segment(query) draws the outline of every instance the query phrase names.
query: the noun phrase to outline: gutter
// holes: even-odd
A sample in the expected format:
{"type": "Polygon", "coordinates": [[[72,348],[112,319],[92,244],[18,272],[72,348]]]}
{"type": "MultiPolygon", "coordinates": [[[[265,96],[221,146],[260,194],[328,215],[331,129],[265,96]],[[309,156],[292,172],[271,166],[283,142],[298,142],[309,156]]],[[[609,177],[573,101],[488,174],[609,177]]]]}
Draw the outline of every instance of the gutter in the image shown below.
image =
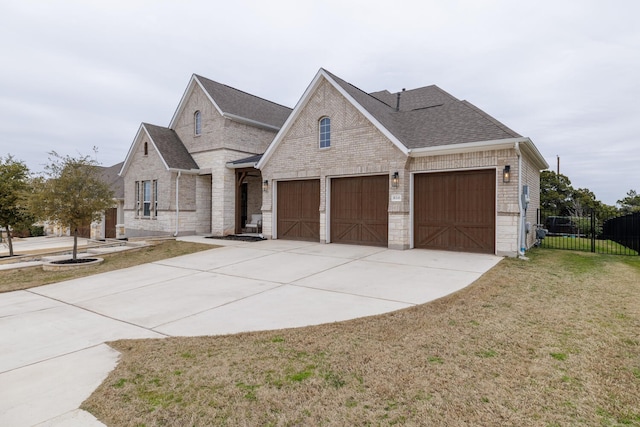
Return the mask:
{"type": "Polygon", "coordinates": [[[231,113],[223,112],[222,115],[225,118],[242,123],[252,125],[258,127],[264,128],[270,130],[276,131],[276,132],[280,130],[280,127],[268,124],[250,119],[237,115],[231,113]]]}
{"type": "Polygon", "coordinates": [[[177,237],[179,232],[179,182],[181,175],[182,171],[178,170],[176,178],[176,216],[175,220],[176,224],[175,227],[175,232],[172,236],[177,237]]]}
{"type": "Polygon", "coordinates": [[[520,137],[518,138],[510,138],[504,139],[463,143],[438,146],[409,149],[409,157],[418,157],[440,155],[449,154],[466,153],[470,152],[512,148],[514,143],[525,142],[531,143],[529,138],[520,137]]]}
{"type": "Polygon", "coordinates": [[[229,169],[251,168],[256,168],[257,170],[257,166],[258,162],[253,162],[241,163],[233,164],[232,162],[228,162],[227,164],[226,162],[226,167],[229,169]]]}
{"type": "Polygon", "coordinates": [[[525,257],[525,242],[526,238],[525,231],[526,233],[525,227],[526,215],[523,204],[522,195],[521,196],[522,188],[522,154],[520,148],[519,142],[515,142],[514,148],[518,158],[518,194],[519,208],[520,220],[518,238],[518,257],[525,257]]]}

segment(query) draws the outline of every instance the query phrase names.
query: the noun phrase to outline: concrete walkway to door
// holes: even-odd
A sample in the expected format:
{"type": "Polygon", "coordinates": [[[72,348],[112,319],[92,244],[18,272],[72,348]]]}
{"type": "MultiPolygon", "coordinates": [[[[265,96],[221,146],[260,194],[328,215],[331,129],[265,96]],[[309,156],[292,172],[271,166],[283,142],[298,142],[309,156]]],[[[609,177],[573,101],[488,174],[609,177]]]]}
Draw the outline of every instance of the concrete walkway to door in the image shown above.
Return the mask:
{"type": "Polygon", "coordinates": [[[431,301],[467,286],[502,259],[497,256],[421,250],[396,251],[383,248],[274,240],[255,242],[241,242],[190,237],[183,240],[225,245],[224,247],[130,268],[21,291],[0,294],[0,425],[23,426],[95,426],[102,425],[89,414],[77,409],[117,364],[119,354],[104,343],[116,339],[209,335],[297,327],[344,320],[388,312],[431,301]]]}

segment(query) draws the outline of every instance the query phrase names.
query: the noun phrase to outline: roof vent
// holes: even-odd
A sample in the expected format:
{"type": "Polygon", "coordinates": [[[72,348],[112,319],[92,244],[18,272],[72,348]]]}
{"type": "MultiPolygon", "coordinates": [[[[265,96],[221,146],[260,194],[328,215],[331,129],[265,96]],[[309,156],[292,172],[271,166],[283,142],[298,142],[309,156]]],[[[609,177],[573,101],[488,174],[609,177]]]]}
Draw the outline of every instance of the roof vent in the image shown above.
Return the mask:
{"type": "MultiPolygon", "coordinates": [[[[400,107],[400,104],[401,92],[398,92],[397,95],[396,112],[398,112],[400,107]]],[[[403,92],[407,89],[403,88],[402,91],[403,92]]]]}

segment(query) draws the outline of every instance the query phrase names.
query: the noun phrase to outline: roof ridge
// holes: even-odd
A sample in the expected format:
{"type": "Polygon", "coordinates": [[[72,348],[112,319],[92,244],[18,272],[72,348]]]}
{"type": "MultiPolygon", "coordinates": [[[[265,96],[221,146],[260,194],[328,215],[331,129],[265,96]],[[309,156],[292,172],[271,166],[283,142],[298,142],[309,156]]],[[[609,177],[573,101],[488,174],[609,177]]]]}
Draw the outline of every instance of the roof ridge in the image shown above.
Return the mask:
{"type": "MultiPolygon", "coordinates": [[[[349,82],[343,79],[342,79],[334,74],[323,68],[322,68],[325,72],[329,74],[332,78],[340,80],[367,96],[371,98],[392,109],[395,108],[390,105],[376,97],[370,94],[349,82]]],[[[376,91],[379,92],[383,92],[381,91],[376,91]]]]}
{"type": "Polygon", "coordinates": [[[144,126],[148,126],[165,129],[167,130],[171,130],[175,132],[175,130],[169,127],[165,126],[156,125],[151,123],[145,122],[140,123],[144,126]]]}
{"type": "Polygon", "coordinates": [[[292,108],[267,99],[260,96],[256,95],[250,93],[234,87],[208,78],[198,74],[194,73],[194,76],[200,79],[204,79],[216,84],[220,85],[240,93],[262,100],[280,107],[286,108],[292,111],[292,108]]]}

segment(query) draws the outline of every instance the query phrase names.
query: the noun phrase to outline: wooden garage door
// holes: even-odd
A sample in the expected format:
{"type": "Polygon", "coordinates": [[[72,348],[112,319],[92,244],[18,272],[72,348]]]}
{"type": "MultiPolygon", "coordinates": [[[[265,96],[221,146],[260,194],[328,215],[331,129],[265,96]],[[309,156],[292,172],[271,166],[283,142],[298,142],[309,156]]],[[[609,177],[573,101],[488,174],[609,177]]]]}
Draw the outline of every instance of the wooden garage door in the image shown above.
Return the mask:
{"type": "Polygon", "coordinates": [[[115,238],[116,236],[117,212],[117,208],[110,208],[105,211],[105,238],[115,238]]]}
{"type": "Polygon", "coordinates": [[[424,174],[415,175],[414,184],[414,247],[419,248],[439,249],[495,254],[495,190],[496,174],[495,170],[424,174]]]}
{"type": "Polygon", "coordinates": [[[382,176],[373,176],[331,179],[331,241],[335,243],[361,244],[365,245],[388,246],[388,216],[389,178],[386,174],[382,176]]]}
{"type": "Polygon", "coordinates": [[[301,180],[299,181],[279,181],[277,184],[277,235],[278,239],[300,240],[319,241],[319,214],[320,192],[320,180],[301,180]]]}

